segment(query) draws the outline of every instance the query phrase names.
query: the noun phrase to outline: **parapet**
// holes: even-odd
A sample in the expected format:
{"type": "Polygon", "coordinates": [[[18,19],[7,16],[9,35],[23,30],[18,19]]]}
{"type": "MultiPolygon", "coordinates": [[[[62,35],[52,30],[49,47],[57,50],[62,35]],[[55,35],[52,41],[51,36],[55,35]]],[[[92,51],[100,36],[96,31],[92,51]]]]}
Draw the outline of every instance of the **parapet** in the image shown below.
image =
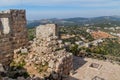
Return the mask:
{"type": "Polygon", "coordinates": [[[4,14],[14,12],[18,12],[25,13],[25,10],[12,9],[8,9],[10,10],[0,11],[0,14],[4,14]]]}

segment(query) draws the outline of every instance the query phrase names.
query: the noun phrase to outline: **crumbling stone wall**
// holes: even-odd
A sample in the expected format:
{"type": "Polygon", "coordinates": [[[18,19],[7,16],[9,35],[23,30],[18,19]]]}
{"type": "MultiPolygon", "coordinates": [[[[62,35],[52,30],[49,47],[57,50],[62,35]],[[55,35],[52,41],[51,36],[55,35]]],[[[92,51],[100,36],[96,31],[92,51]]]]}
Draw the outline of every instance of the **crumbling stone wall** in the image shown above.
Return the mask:
{"type": "MultiPolygon", "coordinates": [[[[36,29],[36,38],[32,43],[30,51],[31,51],[28,55],[28,56],[25,61],[26,61],[27,65],[27,67],[29,67],[27,70],[27,71],[32,74],[34,74],[34,73],[33,72],[29,72],[30,71],[29,69],[32,64],[33,67],[34,65],[35,70],[33,71],[38,70],[36,71],[41,71],[40,74],[42,74],[42,70],[39,70],[41,66],[41,65],[47,67],[47,70],[43,72],[46,75],[52,74],[53,79],[49,79],[52,80],[61,80],[60,78],[63,77],[64,77],[68,76],[70,72],[73,68],[73,57],[72,53],[67,52],[65,49],[65,47],[63,43],[62,44],[62,40],[59,40],[58,36],[55,34],[58,34],[57,28],[59,27],[54,24],[45,24],[47,25],[38,26],[36,29]],[[53,74],[51,73],[55,72],[57,74],[53,74]],[[48,63],[47,64],[47,65],[44,64],[48,63]],[[51,35],[52,34],[54,35],[51,35]]],[[[64,80],[66,79],[64,79],[63,78],[61,79],[64,80]]],[[[35,75],[38,76],[38,75],[35,74],[35,75]]]]}
{"type": "Polygon", "coordinates": [[[47,38],[51,36],[55,37],[55,36],[59,37],[59,33],[58,30],[59,32],[59,27],[55,24],[48,24],[44,25],[41,25],[36,28],[36,38],[47,38]]]}
{"type": "MultiPolygon", "coordinates": [[[[70,71],[74,70],[73,69],[73,55],[71,54],[72,55],[67,55],[60,58],[58,64],[56,64],[56,67],[55,72],[59,73],[63,75],[65,75],[65,76],[70,74],[70,71]]],[[[68,52],[68,54],[69,54],[69,53],[68,52]]]]}
{"type": "Polygon", "coordinates": [[[23,46],[27,43],[27,29],[25,28],[26,26],[26,21],[25,10],[8,10],[6,11],[1,11],[0,14],[0,63],[2,63],[4,65],[9,64],[12,59],[13,55],[13,50],[23,46]]]}

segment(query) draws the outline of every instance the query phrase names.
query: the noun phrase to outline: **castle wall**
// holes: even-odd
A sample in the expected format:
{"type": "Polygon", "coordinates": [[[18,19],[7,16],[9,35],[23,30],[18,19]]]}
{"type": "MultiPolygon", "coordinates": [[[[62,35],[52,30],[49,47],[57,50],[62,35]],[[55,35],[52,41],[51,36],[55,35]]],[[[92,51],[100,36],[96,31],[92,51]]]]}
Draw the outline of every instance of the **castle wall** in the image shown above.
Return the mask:
{"type": "MultiPolygon", "coordinates": [[[[42,60],[38,60],[40,61],[47,62],[48,62],[48,70],[46,71],[50,72],[54,72],[53,71],[57,73],[60,77],[62,76],[66,77],[65,76],[67,77],[70,73],[71,70],[73,70],[73,57],[72,53],[67,52],[64,48],[63,50],[64,46],[65,45],[61,42],[60,44],[59,39],[56,38],[56,36],[59,37],[59,35],[57,34],[59,34],[58,30],[59,28],[54,24],[45,24],[47,25],[42,25],[37,27],[36,30],[36,36],[37,38],[33,46],[33,50],[35,50],[34,54],[35,53],[39,55],[40,56],[35,57],[37,60],[37,57],[41,59],[42,59],[42,60]],[[43,61],[43,59],[41,58],[44,58],[45,61],[43,61]],[[36,45],[37,44],[39,45],[36,45]]],[[[36,63],[36,61],[32,61],[35,63],[36,63]]],[[[61,79],[57,79],[55,80],[59,80],[61,79]]],[[[67,79],[63,79],[61,80],[65,80],[67,79]]],[[[41,63],[43,63],[41,62],[39,62],[41,63]]]]}
{"type": "Polygon", "coordinates": [[[59,37],[58,32],[59,29],[57,25],[55,24],[48,24],[44,25],[41,25],[36,28],[36,38],[48,38],[50,36],[56,37],[55,36],[59,37]]]}
{"type": "Polygon", "coordinates": [[[25,45],[27,42],[27,36],[26,21],[25,10],[6,10],[8,11],[4,11],[0,12],[0,63],[2,63],[4,65],[9,64],[13,57],[13,53],[14,49],[16,49],[20,47],[25,46],[25,45]]]}
{"type": "Polygon", "coordinates": [[[61,73],[63,75],[69,75],[71,70],[73,70],[73,55],[71,54],[72,55],[67,55],[67,54],[70,54],[68,53],[65,55],[67,56],[62,56],[64,57],[60,58],[58,64],[56,65],[56,69],[54,70],[58,73],[61,73]]]}

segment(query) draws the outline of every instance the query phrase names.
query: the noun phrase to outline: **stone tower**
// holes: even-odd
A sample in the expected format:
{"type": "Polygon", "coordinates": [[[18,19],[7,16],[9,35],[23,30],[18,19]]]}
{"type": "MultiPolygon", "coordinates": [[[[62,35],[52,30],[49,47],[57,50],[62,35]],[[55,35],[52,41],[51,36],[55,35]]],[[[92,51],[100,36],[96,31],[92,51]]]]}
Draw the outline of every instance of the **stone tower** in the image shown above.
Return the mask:
{"type": "Polygon", "coordinates": [[[26,19],[25,10],[8,10],[6,11],[1,11],[0,14],[0,64],[1,62],[4,66],[5,65],[9,64],[13,57],[13,53],[14,49],[21,48],[19,47],[25,46],[28,41],[27,36],[26,21],[26,19]]]}
{"type": "Polygon", "coordinates": [[[41,25],[36,28],[36,38],[47,38],[51,36],[56,37],[60,38],[59,37],[59,27],[55,24],[47,24],[45,25],[41,25]]]}

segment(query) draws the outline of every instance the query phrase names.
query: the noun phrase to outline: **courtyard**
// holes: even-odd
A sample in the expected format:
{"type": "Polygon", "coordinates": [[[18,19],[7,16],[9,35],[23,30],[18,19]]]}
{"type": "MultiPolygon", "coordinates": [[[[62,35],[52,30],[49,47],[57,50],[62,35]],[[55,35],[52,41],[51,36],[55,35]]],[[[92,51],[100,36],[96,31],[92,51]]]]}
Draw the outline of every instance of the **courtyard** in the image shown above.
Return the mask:
{"type": "Polygon", "coordinates": [[[89,58],[86,58],[74,57],[74,72],[71,76],[70,80],[120,80],[120,66],[116,64],[111,63],[107,61],[98,60],[89,58]]]}

